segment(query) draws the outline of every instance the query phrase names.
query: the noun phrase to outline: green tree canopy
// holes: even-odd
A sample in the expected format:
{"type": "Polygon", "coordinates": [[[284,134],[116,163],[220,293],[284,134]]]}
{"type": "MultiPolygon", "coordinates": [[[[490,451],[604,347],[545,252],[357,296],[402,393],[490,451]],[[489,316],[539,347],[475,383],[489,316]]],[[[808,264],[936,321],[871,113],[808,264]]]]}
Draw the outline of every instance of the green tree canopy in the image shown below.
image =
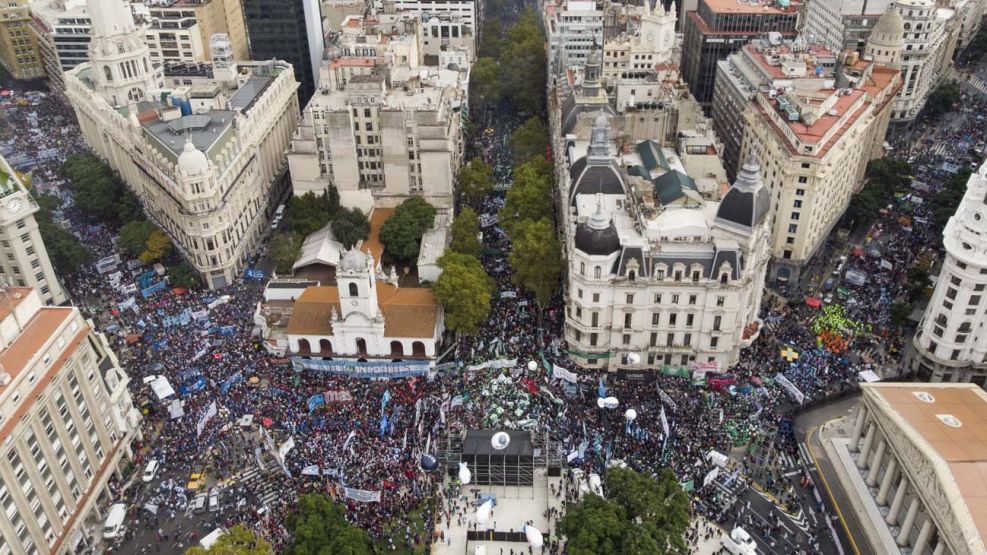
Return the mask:
{"type": "Polygon", "coordinates": [[[458,173],[457,180],[460,190],[466,198],[467,203],[473,206],[477,206],[492,190],[495,180],[493,168],[478,157],[473,159],[468,163],[461,167],[458,173]]]}
{"type": "Polygon", "coordinates": [[[394,258],[405,261],[413,261],[417,259],[422,235],[432,227],[436,213],[436,209],[421,197],[412,197],[397,207],[393,215],[385,221],[380,230],[380,239],[386,250],[394,258]]]}
{"type": "Polygon", "coordinates": [[[605,500],[591,493],[575,504],[567,504],[566,513],[559,523],[559,530],[568,539],[567,552],[574,555],[594,555],[602,553],[623,553],[637,555],[656,554],[685,555],[690,552],[683,536],[689,525],[689,499],[671,471],[665,469],[656,479],[629,469],[613,468],[607,472],[607,487],[610,499],[605,500]]]}
{"type": "Polygon", "coordinates": [[[343,208],[337,211],[332,221],[331,229],[336,239],[348,249],[353,247],[356,243],[367,238],[370,230],[370,224],[368,218],[363,212],[356,208],[343,208]]]}
{"type": "Polygon", "coordinates": [[[156,229],[154,223],[144,220],[130,222],[122,227],[119,232],[117,242],[117,246],[126,253],[129,257],[138,257],[145,251],[147,241],[156,229]]]}
{"type": "Polygon", "coordinates": [[[76,207],[85,214],[110,226],[116,228],[140,217],[140,205],[135,196],[130,192],[112,169],[98,158],[88,153],[80,153],[69,156],[62,165],[62,172],[74,187],[74,198],[76,207]]]}
{"type": "Polygon", "coordinates": [[[199,546],[192,547],[186,551],[186,555],[274,555],[274,549],[268,541],[258,537],[251,529],[244,525],[239,524],[230,528],[207,550],[199,546]]]}
{"type": "Polygon", "coordinates": [[[451,227],[451,233],[452,237],[450,247],[452,251],[476,257],[479,256],[482,250],[482,244],[478,236],[480,230],[478,214],[469,207],[462,209],[460,213],[453,221],[451,227]]]}
{"type": "Polygon", "coordinates": [[[503,27],[500,19],[496,17],[487,17],[484,22],[484,27],[478,50],[478,57],[489,57],[495,59],[499,58],[503,47],[503,27]]]}
{"type": "Polygon", "coordinates": [[[507,192],[504,205],[499,212],[500,226],[507,231],[509,235],[513,233],[514,228],[523,221],[534,221],[544,218],[551,218],[553,209],[552,198],[552,181],[540,173],[538,162],[529,162],[517,167],[514,172],[514,182],[507,192]]]}
{"type": "Polygon", "coordinates": [[[513,282],[518,286],[534,292],[541,307],[546,307],[558,286],[558,281],[562,271],[562,262],[561,247],[556,237],[554,227],[549,219],[545,218],[535,221],[522,221],[515,226],[512,236],[512,250],[508,257],[508,261],[513,271],[513,282]]]}
{"type": "Polygon", "coordinates": [[[909,303],[898,302],[891,304],[890,311],[890,315],[891,321],[895,327],[902,327],[906,322],[913,309],[913,305],[909,303]]]}
{"type": "Polygon", "coordinates": [[[155,228],[150,234],[145,243],[145,249],[138,257],[143,263],[156,262],[170,255],[172,251],[172,246],[170,238],[160,229],[155,228]]]}
{"type": "Polygon", "coordinates": [[[445,310],[445,324],[452,331],[467,335],[474,335],[478,332],[480,323],[489,317],[491,297],[494,288],[492,279],[488,276],[477,258],[466,254],[448,251],[439,260],[439,265],[443,270],[433,287],[434,294],[445,310]]]}
{"type": "Polygon", "coordinates": [[[35,215],[36,220],[50,260],[55,270],[61,275],[67,275],[74,272],[91,259],[91,254],[78,240],[73,234],[56,223],[54,214],[59,209],[60,201],[52,195],[38,193],[36,190],[32,192],[39,206],[39,210],[35,215]]]}
{"type": "Polygon", "coordinates": [[[966,191],[968,179],[971,173],[970,169],[964,169],[949,178],[933,199],[931,205],[934,227],[937,237],[941,233],[948,221],[955,213],[966,191]]]}
{"type": "Polygon", "coordinates": [[[475,104],[481,111],[498,103],[502,93],[502,84],[499,65],[494,57],[483,56],[477,59],[470,73],[470,90],[475,104]]]}
{"type": "Polygon", "coordinates": [[[923,108],[924,114],[927,117],[934,120],[946,113],[952,110],[953,105],[961,100],[961,91],[958,83],[954,80],[950,80],[940,84],[929,96],[923,108]]]}
{"type": "Polygon", "coordinates": [[[372,551],[370,539],[364,531],[345,520],[345,513],[341,505],[332,501],[325,494],[305,494],[298,499],[296,511],[288,516],[285,523],[287,528],[294,533],[294,542],[284,551],[288,555],[370,555],[372,551]]]}
{"type": "Polygon", "coordinates": [[[499,59],[502,70],[504,90],[511,91],[509,100],[518,111],[533,114],[541,114],[545,106],[546,74],[546,56],[543,38],[537,16],[532,8],[528,7],[521,12],[517,22],[507,33],[507,40],[503,42],[499,59]]]}
{"type": "Polygon", "coordinates": [[[508,143],[515,165],[523,164],[536,157],[544,157],[548,143],[548,132],[545,126],[538,117],[534,116],[530,118],[513,132],[508,143]]]}
{"type": "Polygon", "coordinates": [[[173,287],[178,287],[195,288],[201,286],[201,279],[199,273],[186,261],[181,262],[167,267],[167,276],[169,284],[173,287]]]}
{"type": "Polygon", "coordinates": [[[852,221],[855,227],[869,225],[877,215],[880,210],[892,202],[895,193],[908,187],[911,181],[911,167],[907,162],[886,158],[880,158],[869,162],[865,174],[866,180],[862,189],[851,200],[846,212],[846,217],[852,221]]]}
{"type": "Polygon", "coordinates": [[[288,230],[294,233],[300,234],[304,237],[324,227],[335,215],[339,209],[339,201],[338,192],[332,187],[321,196],[311,191],[299,196],[293,197],[289,203],[284,217],[288,230]]]}
{"type": "Polygon", "coordinates": [[[269,242],[268,253],[275,264],[275,271],[281,274],[289,274],[293,271],[292,267],[294,263],[298,258],[304,238],[301,234],[288,232],[276,232],[269,242]]]}

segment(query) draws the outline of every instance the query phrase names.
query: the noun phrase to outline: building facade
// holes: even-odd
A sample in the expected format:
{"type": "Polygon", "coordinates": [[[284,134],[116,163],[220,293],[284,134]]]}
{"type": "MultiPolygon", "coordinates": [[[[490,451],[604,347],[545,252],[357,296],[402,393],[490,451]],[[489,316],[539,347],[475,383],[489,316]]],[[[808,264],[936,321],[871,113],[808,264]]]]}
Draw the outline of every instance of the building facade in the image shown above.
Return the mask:
{"type": "Polygon", "coordinates": [[[724,369],[738,360],[741,349],[752,344],[760,328],[758,315],[768,258],[770,194],[761,182],[759,165],[752,160],[720,203],[705,199],[675,153],[653,141],[642,141],[630,149],[619,149],[610,137],[612,120],[601,111],[595,120],[589,142],[572,142],[560,164],[565,202],[565,247],[569,261],[565,337],[571,359],[581,367],[638,370],[668,366],[687,367],[695,363],[715,363],[724,369]]]}
{"type": "Polygon", "coordinates": [[[288,64],[276,60],[253,63],[235,62],[228,45],[216,44],[212,64],[163,68],[153,63],[143,35],[119,0],[88,0],[93,23],[93,39],[90,45],[90,61],[65,74],[67,96],[75,109],[85,140],[92,150],[114,168],[141,201],[145,214],[167,233],[184,257],[199,271],[210,288],[221,288],[234,281],[265,234],[278,190],[274,186],[285,170],[285,152],[297,124],[299,112],[296,82],[288,64]]]}
{"type": "Polygon", "coordinates": [[[804,31],[814,41],[837,53],[847,50],[862,52],[873,27],[892,4],[891,0],[828,0],[807,2],[804,15],[804,31]]]}
{"type": "Polygon", "coordinates": [[[63,73],[88,60],[88,46],[90,39],[90,22],[85,0],[40,0],[31,4],[32,18],[32,28],[35,33],[46,74],[52,87],[58,90],[64,90],[63,73]]]}
{"type": "Polygon", "coordinates": [[[953,10],[938,8],[935,0],[899,0],[894,4],[904,20],[904,35],[901,68],[903,87],[892,108],[892,121],[899,123],[910,122],[916,118],[930,95],[951,65],[956,42],[956,38],[951,31],[955,14],[953,10]]]}
{"type": "Polygon", "coordinates": [[[569,67],[581,67],[586,61],[592,49],[602,47],[604,40],[604,2],[595,0],[563,0],[559,2],[546,2],[544,18],[548,43],[548,70],[550,76],[562,74],[569,67]]]}
{"type": "Polygon", "coordinates": [[[131,443],[140,437],[140,413],[134,408],[127,386],[129,380],[102,335],[95,333],[75,307],[44,307],[36,291],[28,288],[5,288],[0,305],[0,411],[0,434],[4,441],[0,454],[0,532],[6,553],[82,553],[97,545],[104,516],[100,510],[115,498],[115,485],[123,482],[121,469],[125,462],[134,460],[131,443]]]}
{"type": "Polygon", "coordinates": [[[890,116],[890,106],[901,85],[900,73],[894,69],[881,67],[851,55],[845,59],[835,87],[827,84],[817,90],[801,90],[797,87],[781,90],[758,90],[744,113],[744,129],[740,152],[741,159],[752,157],[760,160],[768,187],[773,193],[771,278],[783,283],[797,283],[802,269],[816,253],[845,211],[852,196],[861,186],[867,162],[873,157],[880,156],[890,116]]]}
{"type": "Polygon", "coordinates": [[[31,79],[43,77],[45,69],[35,33],[32,29],[32,17],[30,8],[26,0],[13,0],[0,6],[0,61],[14,79],[31,79]]]}
{"type": "Polygon", "coordinates": [[[290,64],[293,69],[298,86],[299,106],[305,106],[318,87],[320,60],[325,47],[323,25],[320,13],[319,0],[242,0],[242,8],[247,30],[251,60],[281,60],[290,64]]]}
{"type": "Polygon", "coordinates": [[[67,297],[54,271],[41,236],[35,216],[39,209],[38,205],[27,191],[5,159],[0,155],[0,251],[5,255],[0,258],[0,278],[8,284],[35,289],[44,304],[59,305],[66,301],[67,297]]]}
{"type": "Polygon", "coordinates": [[[210,39],[215,34],[224,34],[229,38],[233,56],[239,60],[251,59],[241,3],[237,0],[182,0],[169,4],[152,4],[148,6],[149,18],[143,25],[146,39],[150,49],[153,62],[201,62],[210,60],[210,39]]]}
{"type": "Polygon", "coordinates": [[[987,193],[987,163],[969,178],[966,192],[956,212],[949,220],[943,232],[943,244],[946,254],[934,291],[913,340],[915,351],[912,367],[920,380],[938,382],[972,382],[982,387],[987,383],[987,338],[978,335],[979,324],[984,320],[987,290],[987,242],[982,235],[987,229],[987,206],[983,203],[987,193]]]}
{"type": "Polygon", "coordinates": [[[987,527],[981,514],[983,481],[977,470],[985,464],[985,442],[980,436],[987,411],[987,393],[972,384],[861,383],[861,400],[847,427],[848,436],[830,438],[827,448],[844,491],[861,525],[867,552],[880,553],[906,552],[916,555],[955,555],[987,552],[983,538],[987,527]]]}
{"type": "Polygon", "coordinates": [[[782,37],[790,39],[795,38],[801,3],[792,2],[785,5],[759,1],[745,2],[738,0],[700,0],[697,10],[688,12],[685,16],[681,68],[683,76],[694,96],[704,107],[708,107],[712,99],[717,68],[717,62],[735,52],[750,41],[770,33],[778,33],[782,37]]]}

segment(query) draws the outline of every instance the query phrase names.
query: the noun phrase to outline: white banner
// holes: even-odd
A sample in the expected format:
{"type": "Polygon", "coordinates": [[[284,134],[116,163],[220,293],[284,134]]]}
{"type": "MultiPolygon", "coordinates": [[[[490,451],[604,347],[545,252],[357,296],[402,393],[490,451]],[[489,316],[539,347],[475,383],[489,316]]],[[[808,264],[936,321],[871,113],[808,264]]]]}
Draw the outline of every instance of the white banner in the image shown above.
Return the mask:
{"type": "Polygon", "coordinates": [[[362,490],[346,487],[342,489],[346,498],[352,499],[358,502],[380,502],[381,494],[379,490],[376,491],[362,490]]]}
{"type": "Polygon", "coordinates": [[[450,409],[460,406],[464,404],[464,397],[461,395],[455,395],[451,400],[449,406],[450,409]]]}
{"type": "Polygon", "coordinates": [[[711,483],[718,477],[720,469],[719,467],[714,467],[704,478],[703,483],[703,487],[707,486],[711,483]]]}
{"type": "Polygon", "coordinates": [[[217,414],[217,406],[216,401],[213,401],[206,410],[200,419],[197,424],[197,437],[201,435],[205,427],[210,419],[217,414]]]}
{"type": "Polygon", "coordinates": [[[310,475],[317,476],[321,473],[318,465],[310,465],[303,468],[301,472],[302,475],[310,475]]]}
{"type": "Polygon", "coordinates": [[[568,370],[557,365],[553,365],[553,378],[560,379],[567,382],[574,384],[578,382],[578,376],[573,372],[568,370]]]}
{"type": "Polygon", "coordinates": [[[677,405],[674,401],[660,386],[655,386],[657,387],[657,391],[661,400],[664,404],[669,406],[674,411],[678,411],[677,405]]]}
{"type": "Polygon", "coordinates": [[[472,365],[467,368],[468,371],[475,371],[487,369],[501,369],[515,366],[517,363],[517,358],[513,359],[498,359],[485,362],[480,364],[472,365]]]}
{"type": "Polygon", "coordinates": [[[720,363],[717,361],[708,361],[706,362],[694,362],[690,364],[690,369],[694,372],[702,372],[704,373],[711,372],[720,373],[720,363]]]}
{"type": "Polygon", "coordinates": [[[169,419],[175,419],[180,418],[185,415],[185,413],[180,400],[176,399],[171,402],[168,409],[169,413],[169,419]]]}
{"type": "Polygon", "coordinates": [[[512,298],[516,298],[518,294],[514,291],[504,291],[500,293],[500,297],[501,299],[512,298]]]}
{"type": "Polygon", "coordinates": [[[665,413],[664,406],[660,410],[660,417],[662,424],[663,429],[666,439],[669,435],[670,427],[665,413]]]}
{"type": "Polygon", "coordinates": [[[787,377],[780,373],[775,377],[775,381],[784,387],[795,399],[799,404],[803,404],[805,396],[787,377]]]}
{"type": "Polygon", "coordinates": [[[288,452],[290,452],[295,446],[294,437],[288,437],[290,438],[286,441],[279,447],[278,454],[282,462],[283,463],[288,452]]]}
{"type": "Polygon", "coordinates": [[[354,399],[348,390],[329,390],[325,392],[325,396],[324,398],[326,403],[335,402],[350,402],[354,399]]]}

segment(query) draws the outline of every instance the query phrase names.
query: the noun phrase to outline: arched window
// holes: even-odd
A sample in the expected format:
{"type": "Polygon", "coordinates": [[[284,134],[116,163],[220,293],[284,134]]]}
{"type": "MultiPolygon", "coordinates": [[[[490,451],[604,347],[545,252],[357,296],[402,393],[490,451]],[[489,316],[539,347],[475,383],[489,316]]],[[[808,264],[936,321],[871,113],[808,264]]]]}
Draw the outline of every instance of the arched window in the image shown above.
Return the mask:
{"type": "Polygon", "coordinates": [[[427,356],[425,346],[423,342],[419,341],[415,341],[412,345],[413,350],[412,355],[415,357],[423,357],[427,356]]]}
{"type": "Polygon", "coordinates": [[[310,353],[311,349],[309,341],[306,339],[300,339],[298,342],[298,352],[303,353],[310,353]]]}
{"type": "Polygon", "coordinates": [[[128,93],[128,99],[135,102],[143,99],[143,91],[138,88],[132,88],[128,93]]]}
{"type": "Polygon", "coordinates": [[[358,296],[359,294],[358,288],[357,284],[353,283],[349,283],[349,295],[352,296],[358,296]]]}
{"type": "Polygon", "coordinates": [[[109,66],[103,66],[104,75],[106,80],[108,81],[112,81],[113,79],[111,70],[109,66]]]}
{"type": "Polygon", "coordinates": [[[580,275],[584,276],[585,275],[586,265],[585,267],[585,262],[580,262],[580,275]]]}
{"type": "Polygon", "coordinates": [[[320,350],[321,354],[326,355],[332,355],[333,353],[331,342],[327,339],[320,339],[319,342],[320,350]]]}
{"type": "Polygon", "coordinates": [[[602,272],[602,268],[599,266],[595,266],[594,269],[594,278],[599,279],[601,278],[602,272]]]}
{"type": "Polygon", "coordinates": [[[633,280],[634,282],[636,277],[636,273],[634,270],[630,270],[628,273],[628,279],[633,282],[633,280]]]}
{"type": "Polygon", "coordinates": [[[358,355],[365,356],[367,355],[367,347],[366,340],[362,338],[356,338],[356,346],[358,355]]]}
{"type": "Polygon", "coordinates": [[[720,280],[721,284],[726,284],[728,281],[728,273],[722,273],[720,277],[720,280]]]}
{"type": "Polygon", "coordinates": [[[398,358],[403,356],[403,344],[399,341],[391,341],[390,345],[390,349],[392,358],[398,358]]]}

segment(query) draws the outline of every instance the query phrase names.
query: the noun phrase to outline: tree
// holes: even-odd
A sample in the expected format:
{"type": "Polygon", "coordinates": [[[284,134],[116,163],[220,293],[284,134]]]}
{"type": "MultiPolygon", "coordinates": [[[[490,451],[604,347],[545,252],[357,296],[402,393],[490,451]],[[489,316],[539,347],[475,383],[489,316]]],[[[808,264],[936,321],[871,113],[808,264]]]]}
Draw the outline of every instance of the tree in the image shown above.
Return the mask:
{"type": "Polygon", "coordinates": [[[467,335],[474,335],[478,332],[480,323],[486,320],[489,315],[491,298],[494,287],[492,279],[485,272],[478,259],[470,255],[450,251],[444,254],[438,262],[443,271],[433,286],[433,293],[445,310],[445,325],[454,332],[467,335]]]}
{"type": "Polygon", "coordinates": [[[480,231],[479,223],[479,219],[476,212],[470,208],[463,208],[453,221],[451,227],[451,231],[452,239],[449,247],[451,251],[476,257],[479,256],[482,250],[482,244],[478,236],[480,231]]]}
{"type": "Polygon", "coordinates": [[[477,206],[491,191],[495,180],[493,168],[478,157],[472,159],[469,163],[461,167],[458,173],[457,180],[460,190],[466,198],[467,203],[473,206],[477,206]]]}
{"type": "Polygon", "coordinates": [[[516,226],[523,221],[534,221],[544,218],[551,218],[553,209],[552,198],[552,183],[550,179],[540,174],[536,163],[528,162],[516,168],[514,172],[514,182],[507,192],[504,206],[499,210],[499,219],[501,227],[510,235],[516,226]]]}
{"type": "Polygon", "coordinates": [[[958,84],[955,80],[950,80],[940,84],[929,96],[924,107],[924,112],[926,117],[933,120],[952,110],[953,105],[961,100],[961,91],[958,84]]]}
{"type": "Polygon", "coordinates": [[[523,164],[536,157],[545,155],[548,143],[548,133],[546,127],[536,115],[528,119],[512,133],[508,145],[511,151],[515,165],[523,164]]]}
{"type": "Polygon", "coordinates": [[[76,207],[85,214],[110,226],[116,228],[140,217],[140,208],[138,200],[125,186],[113,170],[94,155],[87,153],[80,153],[69,156],[62,165],[62,172],[74,188],[74,198],[76,207]]]}
{"type": "Polygon", "coordinates": [[[423,234],[432,227],[436,213],[436,209],[420,197],[412,197],[404,202],[395,209],[395,213],[382,224],[379,237],[387,252],[397,259],[405,261],[413,261],[417,259],[420,247],[420,241],[423,234]]]}
{"type": "Polygon", "coordinates": [[[268,541],[259,537],[249,528],[241,523],[230,528],[207,550],[199,546],[192,547],[186,551],[186,555],[274,555],[274,549],[268,541]]]}
{"type": "Polygon", "coordinates": [[[499,101],[502,93],[502,84],[499,67],[496,60],[492,57],[483,56],[477,59],[470,74],[470,91],[473,95],[475,105],[482,111],[489,107],[496,105],[499,101]]]}
{"type": "Polygon", "coordinates": [[[888,205],[894,197],[895,193],[908,187],[911,179],[911,166],[907,162],[885,158],[880,158],[869,162],[865,173],[866,179],[864,186],[853,198],[848,206],[846,214],[856,227],[870,224],[881,209],[888,205]]]}
{"type": "Polygon", "coordinates": [[[159,229],[155,228],[148,237],[145,243],[145,250],[137,257],[143,262],[156,262],[167,256],[171,253],[172,247],[171,240],[164,232],[159,229]]]}
{"type": "Polygon", "coordinates": [[[168,283],[173,287],[184,287],[190,289],[197,287],[201,285],[201,281],[199,273],[186,261],[181,262],[167,267],[167,273],[168,283]]]}
{"type": "Polygon", "coordinates": [[[310,191],[301,196],[294,196],[289,203],[285,215],[285,220],[288,230],[301,235],[305,237],[322,228],[331,220],[339,209],[338,194],[333,188],[320,196],[310,191]]]}
{"type": "Polygon", "coordinates": [[[931,205],[935,234],[940,235],[949,219],[954,215],[962,199],[966,192],[968,179],[971,173],[970,169],[964,169],[948,179],[943,187],[932,200],[931,205]]]}
{"type": "Polygon", "coordinates": [[[557,288],[558,281],[562,271],[562,261],[561,248],[550,220],[544,218],[537,221],[523,221],[516,225],[512,240],[512,250],[508,257],[508,261],[513,271],[513,281],[517,286],[522,287],[534,293],[541,307],[546,307],[557,288]]]}
{"type": "Polygon", "coordinates": [[[332,221],[331,228],[333,234],[336,238],[344,247],[348,249],[352,247],[358,242],[367,238],[370,230],[370,225],[366,215],[357,208],[343,208],[337,211],[332,221]]]}
{"type": "Polygon", "coordinates": [[[899,302],[891,304],[890,311],[890,316],[892,324],[897,328],[901,327],[905,324],[913,309],[913,305],[909,303],[899,302]]]}
{"type": "Polygon", "coordinates": [[[57,273],[61,275],[67,275],[74,272],[91,259],[91,253],[78,240],[75,236],[64,228],[55,223],[54,213],[59,209],[60,202],[57,197],[32,190],[33,194],[39,207],[35,217],[50,260],[57,273]]]}
{"type": "Polygon", "coordinates": [[[320,555],[325,554],[370,555],[372,551],[370,539],[364,531],[346,521],[342,505],[332,502],[325,494],[307,494],[300,497],[296,505],[297,510],[286,518],[285,526],[294,533],[294,542],[284,551],[288,555],[320,555]]]}
{"type": "Polygon", "coordinates": [[[546,57],[543,38],[537,16],[531,7],[524,9],[520,15],[517,22],[507,33],[507,39],[503,44],[499,59],[503,74],[503,90],[511,91],[510,100],[517,111],[533,114],[541,114],[544,108],[546,84],[546,57]]]}
{"type": "Polygon", "coordinates": [[[484,22],[484,27],[478,50],[478,57],[489,57],[495,59],[499,57],[503,47],[503,33],[502,24],[499,18],[493,17],[487,17],[484,22]]]}
{"type": "Polygon", "coordinates": [[[304,238],[301,234],[286,232],[278,232],[271,238],[268,249],[269,255],[275,264],[275,271],[281,274],[290,274],[293,270],[292,266],[299,256],[304,238]]]}
{"type": "Polygon", "coordinates": [[[157,228],[153,223],[145,220],[137,220],[129,223],[120,228],[116,245],[130,257],[139,257],[147,248],[147,242],[151,235],[157,228]]]}
{"type": "Polygon", "coordinates": [[[906,291],[909,302],[914,303],[922,298],[930,284],[930,275],[928,269],[922,266],[914,266],[908,270],[906,291]]]}
{"type": "Polygon", "coordinates": [[[590,493],[579,502],[567,505],[565,515],[559,523],[559,530],[568,539],[567,552],[574,555],[594,555],[600,553],[624,553],[637,555],[654,554],[684,555],[690,552],[683,537],[690,521],[688,497],[670,470],[664,470],[656,479],[629,469],[613,468],[607,472],[607,487],[610,498],[606,500],[590,493]]]}

